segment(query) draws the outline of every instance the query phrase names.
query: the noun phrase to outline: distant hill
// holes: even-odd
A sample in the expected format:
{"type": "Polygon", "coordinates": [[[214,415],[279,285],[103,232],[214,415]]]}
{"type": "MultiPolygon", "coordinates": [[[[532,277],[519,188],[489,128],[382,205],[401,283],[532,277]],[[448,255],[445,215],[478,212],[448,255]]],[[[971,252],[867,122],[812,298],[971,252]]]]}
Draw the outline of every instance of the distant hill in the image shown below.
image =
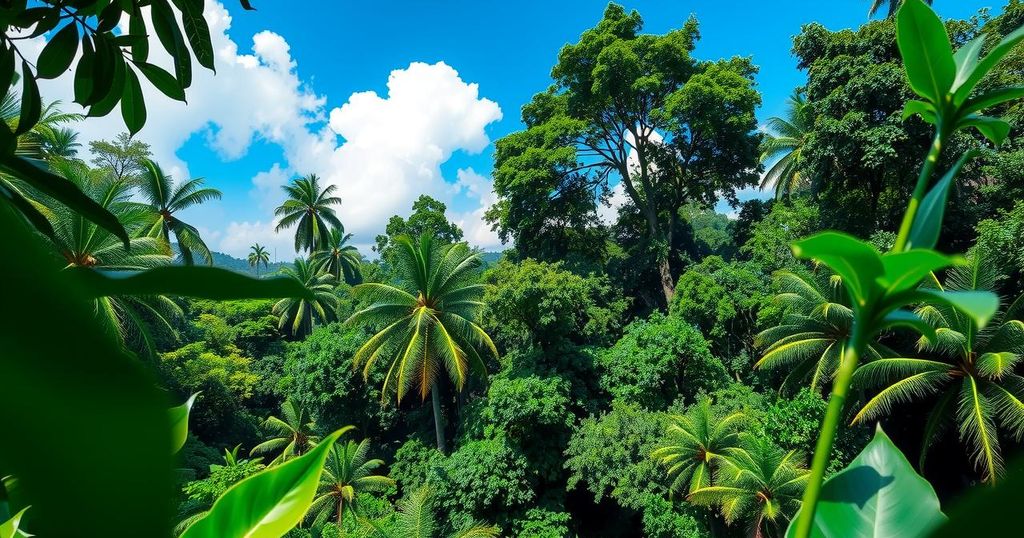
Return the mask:
{"type": "MultiPolygon", "coordinates": [[[[253,276],[257,275],[255,267],[250,267],[247,260],[237,258],[223,252],[212,251],[213,261],[213,266],[253,276]]],[[[281,268],[291,264],[284,262],[271,262],[265,268],[262,264],[259,269],[259,275],[266,275],[276,272],[281,268]]],[[[172,248],[177,254],[177,243],[172,243],[172,248]]],[[[197,264],[202,261],[197,259],[197,264]]]]}

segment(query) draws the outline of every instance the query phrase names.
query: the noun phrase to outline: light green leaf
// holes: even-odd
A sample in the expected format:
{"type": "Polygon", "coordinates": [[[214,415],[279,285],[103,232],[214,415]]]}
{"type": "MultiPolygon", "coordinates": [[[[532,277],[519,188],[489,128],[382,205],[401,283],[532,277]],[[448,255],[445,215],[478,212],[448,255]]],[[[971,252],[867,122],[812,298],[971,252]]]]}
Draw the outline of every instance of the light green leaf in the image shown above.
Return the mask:
{"type": "Polygon", "coordinates": [[[956,69],[952,49],[945,27],[937,15],[920,0],[905,0],[897,16],[897,44],[902,55],[909,83],[914,92],[937,105],[941,104],[952,86],[956,73],[956,69]]]}
{"type": "Polygon", "coordinates": [[[24,538],[32,536],[20,529],[21,520],[29,507],[26,507],[20,511],[11,518],[0,524],[0,538],[24,538]]]}
{"type": "Polygon", "coordinates": [[[188,420],[191,408],[199,392],[196,392],[191,395],[183,405],[169,408],[169,416],[171,425],[172,441],[172,452],[177,453],[184,445],[187,439],[188,433],[188,420]]]}
{"type": "Polygon", "coordinates": [[[981,60],[977,64],[965,81],[956,89],[953,100],[954,106],[959,106],[965,102],[975,87],[999,62],[1007,54],[1024,38],[1024,26],[1009,34],[981,60]]]}
{"type": "Polygon", "coordinates": [[[924,302],[939,302],[949,305],[972,318],[978,329],[983,328],[994,317],[999,305],[999,299],[994,293],[987,291],[943,291],[927,289],[922,289],[919,293],[924,302]]]}
{"type": "Polygon", "coordinates": [[[1009,123],[1002,119],[972,114],[961,119],[957,125],[957,129],[972,127],[976,129],[997,147],[1001,145],[1009,134],[1011,127],[1009,123]]]}
{"type": "Polygon", "coordinates": [[[995,89],[968,99],[961,108],[961,114],[974,113],[999,104],[1024,97],[1024,86],[1013,86],[995,89]]]}
{"type": "Polygon", "coordinates": [[[797,258],[818,260],[826,265],[842,278],[844,284],[858,303],[864,306],[876,287],[875,281],[885,273],[880,255],[874,247],[867,243],[845,234],[836,232],[823,232],[793,243],[792,248],[794,254],[797,258]]]}
{"type": "MultiPolygon", "coordinates": [[[[913,538],[927,536],[930,531],[945,521],[937,496],[929,483],[915,472],[910,463],[879,427],[873,439],[849,465],[824,483],[810,536],[816,538],[913,538]]],[[[786,535],[794,538],[796,525],[791,523],[786,535]]],[[[799,511],[793,521],[800,517],[799,511]]]]}
{"type": "Polygon", "coordinates": [[[902,118],[905,121],[912,116],[916,114],[921,116],[924,121],[934,125],[937,121],[937,115],[935,107],[930,103],[924,101],[914,100],[909,100],[906,104],[903,111],[902,118]]]}
{"type": "Polygon", "coordinates": [[[956,66],[956,74],[955,79],[950,91],[955,93],[958,88],[964,84],[975,69],[978,63],[979,56],[985,41],[984,35],[979,35],[970,42],[958,49],[954,55],[954,62],[956,66]]]}
{"type": "Polygon", "coordinates": [[[967,151],[955,164],[931,189],[924,197],[914,219],[906,246],[907,250],[918,248],[923,249],[931,249],[936,245],[940,233],[949,191],[957,174],[966,162],[977,153],[973,151],[967,151]]]}
{"type": "Polygon", "coordinates": [[[957,263],[957,258],[950,257],[930,249],[915,249],[896,253],[888,253],[882,256],[884,275],[877,280],[886,290],[887,294],[891,295],[916,287],[924,277],[935,271],[945,268],[957,263]]]}
{"type": "Polygon", "coordinates": [[[353,427],[349,426],[335,432],[306,454],[282,464],[269,468],[234,485],[215,501],[209,512],[186,529],[180,538],[279,538],[300,522],[305,516],[314,498],[328,453],[338,438],[353,427]]]}

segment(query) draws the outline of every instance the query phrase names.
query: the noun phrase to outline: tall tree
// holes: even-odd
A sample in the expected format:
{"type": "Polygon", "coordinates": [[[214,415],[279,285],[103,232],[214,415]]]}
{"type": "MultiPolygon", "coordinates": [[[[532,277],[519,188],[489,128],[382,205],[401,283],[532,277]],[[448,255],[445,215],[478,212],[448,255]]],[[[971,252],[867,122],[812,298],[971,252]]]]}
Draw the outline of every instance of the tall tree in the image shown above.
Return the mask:
{"type": "Polygon", "coordinates": [[[423,400],[430,393],[432,400],[437,447],[445,453],[444,427],[438,383],[440,371],[445,370],[457,390],[461,391],[472,374],[486,376],[486,366],[479,350],[486,350],[497,358],[497,351],[489,335],[475,322],[484,304],[480,300],[486,287],[478,281],[479,258],[463,243],[442,245],[430,235],[424,234],[416,240],[404,236],[397,238],[395,262],[398,279],[395,285],[380,283],[363,283],[353,289],[356,296],[369,301],[370,306],[353,314],[346,323],[365,323],[377,331],[356,353],[354,359],[356,366],[363,365],[365,378],[381,358],[390,363],[381,393],[386,395],[395,390],[399,403],[410,390],[416,390],[423,400]]]}
{"type": "Polygon", "coordinates": [[[335,443],[328,455],[317,492],[309,511],[308,517],[312,517],[314,526],[321,526],[333,517],[340,527],[343,523],[346,515],[350,514],[355,517],[360,514],[358,498],[360,494],[384,491],[395,485],[395,481],[385,476],[373,474],[375,470],[384,465],[383,459],[368,459],[370,446],[367,438],[357,444],[353,441],[335,443]]]}
{"type": "Polygon", "coordinates": [[[120,133],[113,141],[103,140],[89,142],[90,152],[94,157],[91,162],[96,167],[107,170],[115,177],[121,180],[135,177],[144,172],[145,168],[145,162],[151,157],[152,153],[149,144],[133,138],[130,133],[120,133]]]}
{"type": "Polygon", "coordinates": [[[212,265],[213,261],[212,253],[201,237],[198,229],[180,219],[176,214],[190,207],[198,205],[210,200],[219,200],[222,194],[218,189],[204,187],[205,180],[201,178],[194,178],[175,186],[170,176],[165,174],[157,163],[147,158],[143,163],[144,169],[137,183],[142,196],[147,200],[150,211],[148,236],[161,240],[170,252],[170,238],[173,233],[178,245],[179,255],[185,264],[193,265],[195,254],[200,254],[208,265],[212,265]]]}
{"type": "Polygon", "coordinates": [[[446,215],[447,206],[442,202],[427,195],[422,195],[412,204],[412,212],[407,219],[397,215],[392,216],[389,220],[384,234],[376,236],[376,249],[384,258],[389,258],[398,237],[403,236],[417,238],[426,233],[433,236],[439,243],[452,244],[461,241],[463,237],[463,231],[454,223],[449,221],[446,215]]]}
{"type": "Polygon", "coordinates": [[[338,283],[345,282],[356,285],[361,279],[360,266],[362,258],[355,246],[348,243],[353,234],[346,234],[343,227],[332,229],[322,249],[313,254],[313,260],[318,263],[321,270],[331,274],[338,283]]]}
{"type": "Polygon", "coordinates": [[[495,170],[495,190],[499,197],[498,209],[487,216],[501,234],[535,233],[535,221],[546,219],[556,222],[562,217],[551,211],[565,206],[550,202],[565,192],[576,197],[577,189],[586,188],[593,204],[610,189],[610,180],[618,179],[629,204],[638,214],[646,249],[654,250],[657,276],[666,305],[672,299],[675,275],[671,265],[680,247],[674,236],[681,232],[679,209],[690,201],[711,206],[721,195],[735,201],[735,189],[756,182],[758,133],[754,111],[761,101],[752,79],[757,69],[746,58],[700,63],[690,56],[698,37],[697,22],[691,18],[681,28],[662,35],[641,34],[642,20],[637,12],[628,13],[620,6],[610,3],[597,26],[584,32],[577,43],[564,46],[551,73],[555,83],[523,108],[526,129],[499,140],[495,170]]]}
{"type": "MultiPolygon", "coordinates": [[[[922,305],[917,314],[936,328],[934,338],[920,338],[918,348],[927,355],[922,358],[889,358],[865,364],[854,373],[854,383],[865,389],[882,388],[862,405],[853,422],[879,419],[889,414],[899,406],[926,397],[938,397],[927,418],[920,464],[923,468],[927,452],[952,423],[956,424],[960,440],[968,449],[975,465],[986,481],[993,483],[1003,475],[1004,467],[999,438],[999,428],[1019,440],[1024,434],[1024,378],[1014,370],[1024,357],[1024,295],[997,314],[984,330],[978,331],[973,320],[944,304],[922,305]]],[[[944,289],[952,291],[994,290],[996,273],[990,261],[979,250],[971,253],[970,264],[949,269],[944,289]]]]}
{"type": "Polygon", "coordinates": [[[330,185],[321,190],[319,177],[315,174],[310,174],[304,177],[295,179],[292,183],[283,187],[288,198],[275,211],[275,215],[281,217],[274,231],[278,232],[296,225],[295,238],[295,250],[312,252],[323,248],[327,241],[331,229],[343,227],[332,206],[340,205],[343,201],[334,195],[337,189],[337,185],[330,185]]]}
{"type": "Polygon", "coordinates": [[[285,267],[280,270],[285,276],[295,279],[313,294],[313,298],[287,298],[279,300],[273,307],[273,313],[279,316],[279,329],[296,338],[301,338],[311,334],[315,321],[328,322],[335,319],[338,300],[334,293],[333,277],[329,274],[320,272],[316,265],[303,258],[297,258],[291,267],[285,267]]]}
{"type": "Polygon", "coordinates": [[[765,190],[770,187],[774,189],[776,199],[789,198],[793,192],[808,185],[802,170],[802,152],[807,136],[813,125],[813,120],[805,96],[796,90],[789,99],[786,117],[771,117],[766,121],[767,133],[762,143],[760,159],[763,165],[772,165],[760,182],[760,189],[765,190]]]}
{"type": "Polygon", "coordinates": [[[262,264],[266,270],[269,263],[269,252],[265,247],[255,242],[250,248],[250,252],[247,259],[250,266],[256,269],[257,276],[259,276],[259,266],[262,264]]]}

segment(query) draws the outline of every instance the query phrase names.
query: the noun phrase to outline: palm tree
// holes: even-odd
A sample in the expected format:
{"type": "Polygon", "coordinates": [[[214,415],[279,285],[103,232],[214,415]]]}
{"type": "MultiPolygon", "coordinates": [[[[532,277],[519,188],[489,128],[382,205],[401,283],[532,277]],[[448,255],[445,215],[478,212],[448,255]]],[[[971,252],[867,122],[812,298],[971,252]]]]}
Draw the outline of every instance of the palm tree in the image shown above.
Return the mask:
{"type": "MultiPolygon", "coordinates": [[[[369,538],[439,538],[439,529],[434,503],[434,494],[430,487],[425,485],[414,491],[407,497],[399,501],[395,521],[387,528],[377,522],[366,519],[361,520],[362,531],[369,538]]],[[[500,528],[478,521],[471,521],[464,524],[460,530],[448,535],[448,538],[497,538],[500,534],[500,528]]]]}
{"type": "Polygon", "coordinates": [[[361,257],[356,247],[347,243],[351,238],[353,234],[346,234],[343,227],[332,229],[325,242],[322,249],[314,253],[313,258],[320,266],[321,270],[332,274],[338,283],[342,282],[342,277],[348,284],[357,284],[361,279],[360,267],[361,257]]]}
{"type": "Polygon", "coordinates": [[[251,267],[255,267],[257,276],[259,276],[259,267],[261,263],[266,270],[269,263],[269,252],[265,247],[256,243],[250,247],[251,251],[248,256],[248,262],[251,267]]]}
{"type": "MultiPolygon", "coordinates": [[[[51,203],[46,212],[54,232],[49,240],[69,268],[78,267],[107,271],[137,271],[170,264],[171,260],[156,239],[149,237],[134,237],[130,242],[130,250],[126,250],[120,238],[61,204],[51,203]]],[[[148,329],[149,323],[155,323],[170,335],[177,334],[170,320],[182,316],[181,308],[165,296],[117,296],[96,299],[96,312],[106,326],[123,341],[138,343],[152,355],[155,349],[148,329]]],[[[92,171],[81,161],[68,160],[51,163],[52,171],[68,180],[103,207],[115,215],[130,234],[136,235],[145,225],[147,211],[145,207],[130,200],[130,185],[105,174],[92,171]]]]}
{"type": "Polygon", "coordinates": [[[300,298],[286,298],[279,301],[273,306],[273,313],[279,316],[279,329],[296,338],[301,338],[311,333],[315,321],[328,322],[335,320],[338,298],[334,295],[333,276],[319,272],[314,264],[302,258],[297,258],[291,267],[285,267],[280,270],[285,276],[295,279],[314,295],[314,299],[300,298]]]}
{"type": "Polygon", "coordinates": [[[195,227],[181,220],[176,216],[178,212],[207,201],[221,199],[221,191],[203,187],[205,181],[201,178],[191,179],[175,187],[170,179],[154,161],[148,159],[143,162],[145,169],[139,180],[138,184],[141,194],[149,202],[151,224],[147,235],[160,239],[170,250],[170,236],[172,232],[177,242],[180,255],[185,264],[192,265],[194,261],[193,251],[199,253],[210,266],[213,261],[212,254],[195,227]]]}
{"type": "Polygon", "coordinates": [[[290,184],[283,187],[288,197],[275,211],[275,215],[281,217],[274,231],[279,231],[298,224],[295,234],[295,251],[311,251],[322,250],[327,242],[329,231],[333,228],[343,228],[332,207],[341,204],[341,199],[333,195],[337,189],[336,185],[330,185],[321,190],[319,184],[320,178],[313,173],[308,176],[296,179],[290,184]]]}
{"type": "MultiPolygon", "coordinates": [[[[979,331],[970,318],[944,305],[929,305],[918,308],[917,314],[936,328],[935,339],[920,338],[917,348],[929,358],[889,358],[866,364],[855,372],[854,381],[861,388],[885,387],[866,402],[854,418],[854,422],[873,420],[889,414],[896,405],[928,397],[938,397],[928,416],[919,467],[923,468],[927,451],[951,423],[956,423],[960,440],[968,449],[975,465],[987,482],[994,483],[1004,472],[998,429],[1002,429],[1019,441],[1024,433],[1024,378],[1013,371],[1024,355],[1024,298],[1023,294],[1006,310],[997,314],[984,330],[979,331]]],[[[945,288],[949,290],[993,290],[997,273],[981,251],[974,251],[969,257],[969,264],[952,268],[947,273],[945,288]]]]}
{"type": "Polygon", "coordinates": [[[666,432],[668,440],[664,445],[653,452],[652,456],[668,468],[667,473],[672,482],[670,487],[673,492],[679,491],[686,494],[711,485],[727,449],[737,446],[739,441],[738,427],[744,418],[743,413],[737,412],[725,416],[713,410],[710,399],[704,397],[696,404],[690,407],[685,414],[672,416],[666,432]]]}
{"type": "Polygon", "coordinates": [[[395,266],[398,277],[397,286],[380,283],[365,283],[352,288],[355,295],[372,303],[369,307],[355,313],[346,323],[363,322],[379,330],[354,355],[354,365],[364,364],[364,380],[380,358],[385,357],[391,362],[381,391],[384,398],[394,389],[398,402],[415,386],[423,400],[431,393],[438,450],[445,452],[444,429],[438,385],[439,372],[444,368],[457,390],[461,391],[472,371],[485,378],[486,366],[478,350],[485,348],[497,358],[497,351],[491,339],[474,320],[483,306],[481,299],[485,286],[475,282],[480,261],[465,244],[439,245],[431,235],[422,234],[417,242],[404,235],[396,239],[395,266]]]}
{"type": "MultiPolygon", "coordinates": [[[[888,6],[887,18],[891,18],[897,13],[899,8],[902,4],[902,0],[871,0],[872,2],[868,14],[869,18],[874,16],[882,6],[887,4],[888,6]]],[[[933,0],[923,0],[927,5],[931,5],[933,0]]]]}
{"type": "Polygon", "coordinates": [[[791,517],[799,507],[809,474],[800,461],[800,457],[796,451],[785,452],[765,437],[744,433],[740,447],[727,448],[718,484],[694,490],[686,498],[697,505],[718,506],[727,523],[731,524],[741,520],[748,524],[751,536],[758,538],[768,535],[776,535],[786,527],[782,524],[791,517]]]}
{"type": "MultiPolygon", "coordinates": [[[[782,270],[775,273],[774,282],[778,293],[774,299],[786,309],[780,325],[765,330],[755,336],[755,345],[764,349],[764,354],[755,364],[755,368],[790,371],[785,380],[786,384],[810,379],[810,389],[823,392],[835,374],[846,343],[852,331],[853,315],[848,296],[838,276],[823,273],[804,276],[793,272],[782,270]]],[[[891,354],[887,349],[875,342],[866,347],[864,355],[866,362],[880,358],[882,353],[891,354]]]]}
{"type": "Polygon", "coordinates": [[[267,417],[262,424],[274,437],[256,446],[250,451],[250,455],[274,453],[280,453],[271,461],[270,465],[275,465],[294,457],[304,454],[319,442],[320,438],[314,434],[315,425],[304,408],[290,399],[286,399],[281,406],[282,418],[271,416],[267,417]]]}
{"type": "Polygon", "coordinates": [[[69,128],[58,128],[49,130],[42,136],[42,151],[47,155],[51,157],[66,158],[73,158],[77,156],[81,143],[78,142],[79,133],[69,128]]]}
{"type": "MultiPolygon", "coordinates": [[[[57,132],[67,130],[62,126],[82,120],[83,116],[79,114],[62,112],[60,109],[61,101],[54,101],[43,107],[39,120],[28,132],[17,137],[16,154],[25,157],[39,159],[44,159],[48,156],[47,143],[66,135],[58,135],[57,132]]],[[[21,102],[19,97],[8,91],[0,101],[0,119],[9,125],[12,131],[16,129],[20,118],[21,102]]],[[[78,136],[75,132],[71,142],[78,136]]]]}
{"type": "Polygon", "coordinates": [[[806,181],[802,173],[802,150],[813,127],[813,119],[810,114],[810,108],[803,94],[796,90],[789,99],[786,118],[772,117],[767,120],[765,137],[762,143],[760,161],[766,165],[771,161],[775,161],[768,170],[760,184],[760,189],[765,190],[770,187],[774,188],[776,199],[788,198],[795,191],[806,185],[806,181]]]}
{"type": "Polygon", "coordinates": [[[395,481],[385,476],[372,474],[374,470],[383,465],[383,460],[377,459],[368,460],[369,440],[365,439],[358,444],[351,440],[343,444],[339,442],[334,445],[328,455],[316,496],[309,510],[309,514],[314,520],[313,525],[317,527],[323,526],[333,515],[339,527],[343,522],[345,514],[349,512],[355,516],[359,515],[358,497],[359,493],[382,491],[395,485],[395,481]]]}

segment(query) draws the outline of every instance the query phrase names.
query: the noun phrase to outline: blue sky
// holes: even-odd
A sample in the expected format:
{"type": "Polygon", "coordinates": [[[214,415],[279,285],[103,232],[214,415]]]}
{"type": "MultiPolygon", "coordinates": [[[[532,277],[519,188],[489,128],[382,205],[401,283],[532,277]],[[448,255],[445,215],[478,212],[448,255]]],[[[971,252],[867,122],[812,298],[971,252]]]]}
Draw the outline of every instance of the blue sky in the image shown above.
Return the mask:
{"type": "MultiPolygon", "coordinates": [[[[202,176],[224,192],[224,201],[186,215],[201,227],[213,248],[243,256],[252,240],[273,245],[281,259],[290,257],[287,238],[272,235],[272,208],[280,198],[278,185],[297,174],[315,171],[341,187],[346,197],[341,213],[359,244],[368,245],[395,211],[406,212],[419,187],[448,201],[453,218],[464,223],[469,240],[490,248],[495,240],[479,222],[480,209],[488,204],[493,140],[520,128],[519,108],[550,82],[549,73],[560,47],[600,20],[605,1],[498,2],[458,0],[440,2],[254,1],[258,11],[244,12],[235,0],[206,2],[218,52],[219,77],[198,78],[190,92],[190,110],[154,96],[150,101],[151,121],[139,137],[154,144],[155,154],[176,175],[202,176]],[[393,89],[387,84],[394,71],[399,74],[393,89]],[[371,147],[379,141],[390,148],[384,152],[371,147]]],[[[694,54],[702,59],[749,55],[760,68],[758,83],[763,99],[759,119],[783,113],[787,95],[805,79],[790,53],[792,38],[806,22],[817,21],[832,29],[854,27],[866,21],[867,0],[736,2],[647,0],[623,2],[643,15],[646,31],[659,33],[680,26],[692,12],[699,18],[702,37],[694,54]]],[[[1001,7],[992,0],[936,0],[936,8],[943,17],[968,17],[984,6],[1001,7]]],[[[120,127],[114,118],[81,128],[86,139],[112,136],[120,127]]]]}

